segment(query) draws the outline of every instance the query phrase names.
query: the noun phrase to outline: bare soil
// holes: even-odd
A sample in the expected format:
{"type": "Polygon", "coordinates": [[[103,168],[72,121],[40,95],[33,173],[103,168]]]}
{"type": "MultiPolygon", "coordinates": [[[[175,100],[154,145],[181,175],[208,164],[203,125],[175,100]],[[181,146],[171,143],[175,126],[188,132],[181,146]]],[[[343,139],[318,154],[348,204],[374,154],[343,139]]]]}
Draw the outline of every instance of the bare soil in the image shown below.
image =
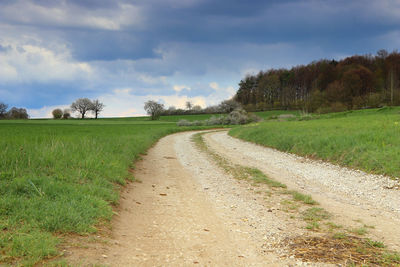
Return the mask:
{"type": "MultiPolygon", "coordinates": [[[[217,165],[209,155],[200,151],[190,139],[196,132],[186,132],[168,136],[160,140],[136,165],[134,172],[137,182],[128,184],[121,195],[121,200],[110,231],[102,231],[90,240],[84,237],[76,238],[65,247],[66,260],[73,264],[87,266],[97,264],[109,266],[295,266],[307,265],[324,266],[338,262],[325,259],[321,263],[310,255],[302,258],[287,250],[296,243],[287,240],[309,240],[309,238],[324,238],[325,234],[317,231],[311,232],[305,229],[305,223],[301,218],[300,212],[304,207],[292,209],[282,204],[289,196],[277,194],[266,186],[234,179],[217,165]]],[[[214,132],[204,136],[208,145],[225,158],[240,165],[257,167],[272,178],[287,184],[289,188],[310,194],[321,203],[322,207],[334,215],[332,222],[350,227],[357,227],[364,224],[375,227],[368,229],[367,236],[383,242],[394,249],[400,248],[400,234],[398,213],[387,209],[378,212],[369,202],[362,205],[355,204],[343,194],[332,198],[329,188],[315,182],[302,181],[299,185],[297,177],[286,168],[278,169],[285,163],[275,164],[261,160],[270,150],[231,138],[224,132],[214,132]],[[255,158],[247,151],[260,153],[255,158]]]]}

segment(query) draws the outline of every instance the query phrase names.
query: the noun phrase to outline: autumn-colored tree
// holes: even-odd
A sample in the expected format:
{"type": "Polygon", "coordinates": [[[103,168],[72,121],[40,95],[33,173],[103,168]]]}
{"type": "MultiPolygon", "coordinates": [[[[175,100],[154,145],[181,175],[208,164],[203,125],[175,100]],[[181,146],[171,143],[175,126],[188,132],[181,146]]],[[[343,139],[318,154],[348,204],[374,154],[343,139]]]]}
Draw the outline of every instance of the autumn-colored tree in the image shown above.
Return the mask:
{"type": "Polygon", "coordinates": [[[319,60],[306,65],[297,66],[290,69],[273,69],[262,71],[255,75],[248,75],[240,81],[238,90],[234,98],[248,110],[262,110],[276,108],[316,109],[316,107],[334,110],[341,110],[344,106],[350,109],[355,108],[377,106],[384,104],[400,104],[400,54],[396,51],[389,53],[384,50],[379,50],[376,56],[368,55],[356,55],[338,61],[334,60],[319,60]]]}

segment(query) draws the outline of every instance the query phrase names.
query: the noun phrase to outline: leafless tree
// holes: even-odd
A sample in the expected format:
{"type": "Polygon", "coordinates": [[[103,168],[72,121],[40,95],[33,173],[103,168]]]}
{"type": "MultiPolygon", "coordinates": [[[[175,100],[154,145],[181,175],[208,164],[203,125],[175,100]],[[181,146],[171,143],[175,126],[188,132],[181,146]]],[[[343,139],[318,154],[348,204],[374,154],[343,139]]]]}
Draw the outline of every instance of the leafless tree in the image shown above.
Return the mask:
{"type": "Polygon", "coordinates": [[[187,101],[185,105],[188,110],[191,110],[193,106],[192,102],[188,101],[187,101]]]}
{"type": "Polygon", "coordinates": [[[151,120],[157,120],[160,116],[162,112],[164,109],[164,105],[152,100],[148,100],[150,101],[145,102],[144,108],[147,113],[147,114],[151,116],[151,120]]]}
{"type": "Polygon", "coordinates": [[[0,119],[4,118],[6,117],[8,105],[4,103],[0,102],[0,119]]]}
{"type": "Polygon", "coordinates": [[[91,109],[92,111],[95,115],[95,119],[99,118],[98,117],[98,114],[104,109],[105,105],[97,99],[92,101],[92,107],[91,109]]]}
{"type": "Polygon", "coordinates": [[[85,118],[85,114],[89,111],[92,110],[93,104],[88,98],[80,98],[71,104],[71,110],[74,111],[75,111],[81,114],[81,118],[83,119],[85,118]]]}

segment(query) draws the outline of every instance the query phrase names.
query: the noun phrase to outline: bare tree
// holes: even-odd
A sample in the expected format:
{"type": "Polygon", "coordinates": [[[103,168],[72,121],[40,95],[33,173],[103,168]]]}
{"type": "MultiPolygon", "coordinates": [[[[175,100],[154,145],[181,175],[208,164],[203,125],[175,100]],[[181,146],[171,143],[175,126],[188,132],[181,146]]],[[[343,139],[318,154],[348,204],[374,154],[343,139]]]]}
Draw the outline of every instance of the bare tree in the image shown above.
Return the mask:
{"type": "Polygon", "coordinates": [[[151,116],[151,120],[157,120],[160,116],[162,112],[164,109],[164,105],[152,100],[148,100],[150,101],[145,102],[144,108],[148,115],[149,114],[151,116]]]}
{"type": "Polygon", "coordinates": [[[6,117],[8,105],[4,103],[0,102],[0,119],[4,118],[6,117]]]}
{"type": "Polygon", "coordinates": [[[98,117],[98,114],[104,109],[105,105],[97,99],[92,101],[92,107],[91,109],[92,111],[95,115],[95,119],[99,118],[98,117]]]}
{"type": "Polygon", "coordinates": [[[93,104],[88,98],[80,98],[71,104],[71,110],[74,111],[75,111],[81,114],[81,118],[83,119],[85,118],[85,114],[89,111],[92,110],[93,104]]]}
{"type": "Polygon", "coordinates": [[[193,106],[192,102],[188,101],[187,101],[185,105],[188,110],[191,110],[193,106]]]}

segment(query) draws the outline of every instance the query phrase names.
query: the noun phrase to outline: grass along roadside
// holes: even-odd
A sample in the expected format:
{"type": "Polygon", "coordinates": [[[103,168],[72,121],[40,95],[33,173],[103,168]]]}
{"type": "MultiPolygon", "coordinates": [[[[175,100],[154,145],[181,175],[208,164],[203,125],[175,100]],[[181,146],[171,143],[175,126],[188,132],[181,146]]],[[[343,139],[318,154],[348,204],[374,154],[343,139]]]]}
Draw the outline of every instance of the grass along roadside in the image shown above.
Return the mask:
{"type": "MultiPolygon", "coordinates": [[[[255,186],[261,183],[267,185],[271,190],[265,194],[267,199],[271,194],[282,196],[280,204],[283,206],[282,211],[290,214],[288,218],[295,219],[299,219],[306,223],[305,229],[309,231],[309,235],[299,236],[285,240],[285,243],[280,245],[290,248],[286,255],[291,255],[304,261],[346,264],[351,266],[355,265],[374,264],[390,266],[395,265],[400,265],[400,254],[393,251],[387,250],[382,242],[362,237],[368,233],[368,229],[372,229],[375,227],[366,225],[360,220],[354,220],[361,225],[355,228],[349,228],[338,225],[331,221],[334,216],[321,207],[318,207],[319,203],[312,199],[310,195],[303,194],[294,190],[288,190],[286,185],[279,182],[268,177],[260,170],[232,163],[208,147],[204,140],[203,135],[211,132],[201,132],[193,135],[192,140],[197,146],[201,150],[208,154],[213,159],[215,163],[234,178],[241,180],[247,180],[255,186]],[[291,196],[291,199],[285,198],[285,196],[291,196]]],[[[263,193],[262,189],[254,192],[257,193],[263,193]]]]}
{"type": "Polygon", "coordinates": [[[234,128],[228,133],[232,136],[287,152],[327,160],[337,164],[359,169],[372,173],[388,175],[394,177],[400,177],[400,155],[397,150],[400,145],[400,107],[387,108],[346,112],[321,115],[318,119],[306,121],[268,121],[252,126],[234,128]]]}
{"type": "Polygon", "coordinates": [[[113,214],[112,206],[119,202],[119,190],[125,183],[126,179],[133,179],[128,169],[134,167],[133,162],[162,136],[187,129],[182,127],[178,128],[174,123],[148,122],[125,120],[96,120],[39,120],[17,121],[0,121],[0,265],[4,264],[30,266],[47,259],[60,256],[58,248],[63,236],[73,233],[84,235],[96,232],[99,225],[107,225],[113,214]]]}

